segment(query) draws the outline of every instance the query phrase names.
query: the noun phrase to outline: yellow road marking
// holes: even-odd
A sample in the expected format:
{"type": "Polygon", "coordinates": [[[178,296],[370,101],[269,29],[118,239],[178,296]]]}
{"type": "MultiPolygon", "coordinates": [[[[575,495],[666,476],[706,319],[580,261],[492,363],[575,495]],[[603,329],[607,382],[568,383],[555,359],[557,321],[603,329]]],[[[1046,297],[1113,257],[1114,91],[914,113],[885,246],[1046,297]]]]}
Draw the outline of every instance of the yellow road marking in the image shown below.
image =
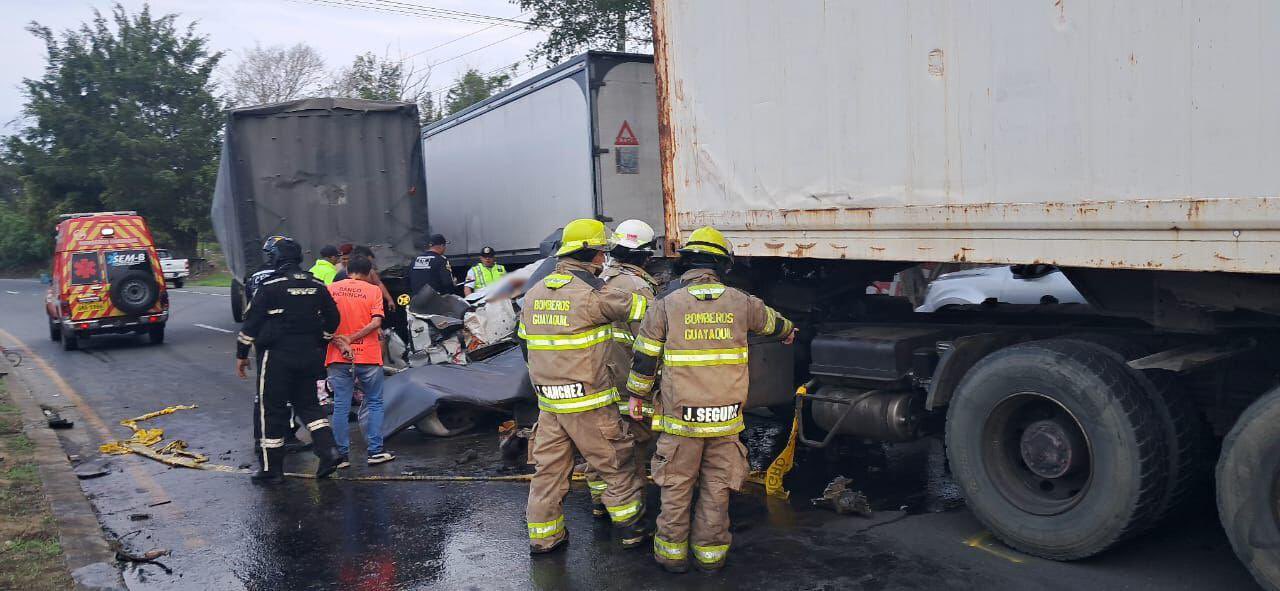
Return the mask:
{"type": "MultiPolygon", "coordinates": [[[[98,434],[98,439],[107,440],[111,438],[111,432],[107,424],[73,387],[69,385],[45,359],[38,355],[22,341],[4,329],[0,329],[0,336],[20,346],[26,353],[25,357],[37,365],[63,396],[72,402],[82,416],[98,434]]],[[[125,462],[125,469],[133,480],[147,490],[154,504],[165,503],[155,508],[168,514],[167,517],[177,520],[182,518],[175,501],[162,486],[136,464],[131,462],[125,462]]],[[[183,542],[190,550],[204,547],[209,544],[188,527],[183,526],[184,536],[183,542]]]]}
{"type": "Polygon", "coordinates": [[[1013,563],[1018,564],[1023,564],[1026,560],[1015,553],[1006,550],[995,540],[990,532],[984,531],[962,541],[967,547],[978,549],[1013,563]]]}

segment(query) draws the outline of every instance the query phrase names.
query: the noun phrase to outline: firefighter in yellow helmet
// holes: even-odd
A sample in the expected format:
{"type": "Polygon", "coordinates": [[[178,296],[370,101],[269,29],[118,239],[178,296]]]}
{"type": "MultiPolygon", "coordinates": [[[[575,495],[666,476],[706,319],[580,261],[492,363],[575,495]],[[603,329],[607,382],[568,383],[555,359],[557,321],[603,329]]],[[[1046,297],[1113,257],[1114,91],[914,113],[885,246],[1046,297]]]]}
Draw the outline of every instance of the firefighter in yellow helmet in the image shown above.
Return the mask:
{"type": "Polygon", "coordinates": [[[530,287],[526,294],[518,331],[526,347],[529,372],[541,412],[532,437],[531,454],[535,467],[527,504],[527,521],[531,554],[553,552],[567,541],[562,502],[569,488],[575,447],[608,486],[601,497],[623,547],[635,547],[644,543],[644,482],[637,477],[632,454],[633,439],[628,421],[622,420],[617,406],[621,395],[607,367],[612,339],[612,323],[642,320],[649,303],[643,296],[610,289],[597,277],[609,243],[604,225],[597,220],[578,219],[565,226],[554,272],[530,287]]]}
{"type": "MultiPolygon", "coordinates": [[[[608,259],[600,276],[607,287],[629,294],[639,294],[647,302],[655,299],[658,282],[643,268],[655,251],[656,235],[652,227],[642,220],[630,219],[620,223],[614,231],[608,259]]],[[[610,372],[619,391],[624,393],[631,364],[634,335],[639,329],[640,321],[614,322],[613,329],[613,344],[608,364],[610,372]]],[[[647,466],[657,440],[648,424],[653,414],[653,405],[646,405],[644,419],[630,422],[631,432],[635,437],[634,462],[638,478],[647,483],[647,466]]],[[[608,514],[601,499],[607,484],[596,471],[588,466],[583,470],[592,500],[592,512],[598,518],[608,514]]],[[[627,398],[619,400],[619,410],[626,417],[628,412],[627,398]]]]}
{"type": "Polygon", "coordinates": [[[751,295],[723,284],[721,278],[732,262],[732,247],[719,231],[706,226],[693,232],[680,252],[682,266],[688,269],[650,307],[635,340],[632,368],[626,388],[630,391],[629,413],[640,418],[643,405],[649,403],[659,361],[663,372],[654,429],[661,432],[652,462],[653,479],[662,489],[662,504],[653,541],[656,562],[671,572],[687,572],[690,552],[695,566],[708,571],[724,567],[731,541],[728,512],[729,495],[740,488],[748,473],[747,452],[737,436],[744,429],[742,411],[748,395],[748,333],[782,337],[790,345],[796,334],[791,322],[751,295]]]}

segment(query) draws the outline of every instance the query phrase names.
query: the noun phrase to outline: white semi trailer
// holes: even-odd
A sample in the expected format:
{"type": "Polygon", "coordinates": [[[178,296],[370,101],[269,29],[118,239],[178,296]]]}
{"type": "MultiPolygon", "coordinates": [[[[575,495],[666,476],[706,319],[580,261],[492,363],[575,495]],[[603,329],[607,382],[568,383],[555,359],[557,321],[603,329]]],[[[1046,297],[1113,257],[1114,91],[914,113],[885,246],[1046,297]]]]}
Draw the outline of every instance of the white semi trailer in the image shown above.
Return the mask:
{"type": "Polygon", "coordinates": [[[1085,558],[1151,528],[1215,475],[1220,520],[1238,555],[1265,588],[1280,588],[1280,221],[1280,78],[1267,73],[1280,63],[1280,3],[1269,0],[1167,2],[1163,0],[905,0],[825,1],[655,0],[655,41],[667,248],[698,226],[713,225],[730,237],[739,258],[731,277],[804,323],[796,381],[809,381],[805,439],[818,446],[831,440],[816,431],[896,442],[943,431],[951,466],[974,514],[1008,544],[1027,553],[1063,560],[1085,558]],[[866,285],[924,263],[1000,264],[1028,277],[1058,266],[1090,303],[1007,306],[994,302],[921,315],[885,296],[864,295],[866,285]]]}
{"type": "Polygon", "coordinates": [[[577,57],[423,129],[427,212],[431,229],[448,237],[456,269],[466,268],[486,245],[495,249],[501,263],[523,263],[538,259],[543,242],[569,220],[588,216],[612,223],[639,217],[660,228],[662,218],[655,87],[652,56],[592,51],[577,57]]]}

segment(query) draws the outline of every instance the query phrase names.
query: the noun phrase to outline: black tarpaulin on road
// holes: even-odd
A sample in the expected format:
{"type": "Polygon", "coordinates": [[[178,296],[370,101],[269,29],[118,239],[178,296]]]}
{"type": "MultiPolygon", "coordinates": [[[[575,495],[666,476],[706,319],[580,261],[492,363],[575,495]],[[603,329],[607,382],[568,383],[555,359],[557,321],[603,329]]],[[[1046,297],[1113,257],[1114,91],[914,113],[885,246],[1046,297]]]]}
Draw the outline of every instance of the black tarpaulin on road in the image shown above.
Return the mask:
{"type": "Polygon", "coordinates": [[[519,399],[533,399],[533,392],[524,359],[519,348],[513,348],[490,358],[465,365],[440,364],[414,367],[387,378],[384,384],[384,409],[383,436],[388,437],[406,428],[436,409],[441,402],[456,403],[497,410],[507,409],[519,399]]]}

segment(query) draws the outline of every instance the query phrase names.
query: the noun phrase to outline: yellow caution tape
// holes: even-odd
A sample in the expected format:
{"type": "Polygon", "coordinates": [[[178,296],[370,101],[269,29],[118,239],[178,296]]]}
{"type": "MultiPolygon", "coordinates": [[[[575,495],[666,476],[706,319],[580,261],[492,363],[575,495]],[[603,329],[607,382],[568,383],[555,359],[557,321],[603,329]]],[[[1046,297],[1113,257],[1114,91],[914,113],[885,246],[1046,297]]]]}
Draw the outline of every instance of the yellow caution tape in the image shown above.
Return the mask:
{"type": "Polygon", "coordinates": [[[164,409],[121,421],[121,425],[127,427],[134,432],[129,439],[108,442],[101,445],[99,449],[102,453],[116,455],[135,453],[173,465],[193,467],[207,461],[207,456],[186,451],[187,443],[181,440],[171,441],[157,449],[153,447],[164,440],[164,431],[160,428],[145,429],[137,425],[142,422],[182,410],[188,410],[198,408],[194,405],[174,405],[164,409]]]}
{"type": "Polygon", "coordinates": [[[768,496],[785,500],[789,498],[790,493],[783,487],[783,477],[790,472],[794,465],[794,457],[800,420],[802,420],[803,397],[808,394],[808,383],[799,387],[796,392],[797,401],[787,445],[774,461],[770,465],[766,471],[763,483],[768,496]]]}

